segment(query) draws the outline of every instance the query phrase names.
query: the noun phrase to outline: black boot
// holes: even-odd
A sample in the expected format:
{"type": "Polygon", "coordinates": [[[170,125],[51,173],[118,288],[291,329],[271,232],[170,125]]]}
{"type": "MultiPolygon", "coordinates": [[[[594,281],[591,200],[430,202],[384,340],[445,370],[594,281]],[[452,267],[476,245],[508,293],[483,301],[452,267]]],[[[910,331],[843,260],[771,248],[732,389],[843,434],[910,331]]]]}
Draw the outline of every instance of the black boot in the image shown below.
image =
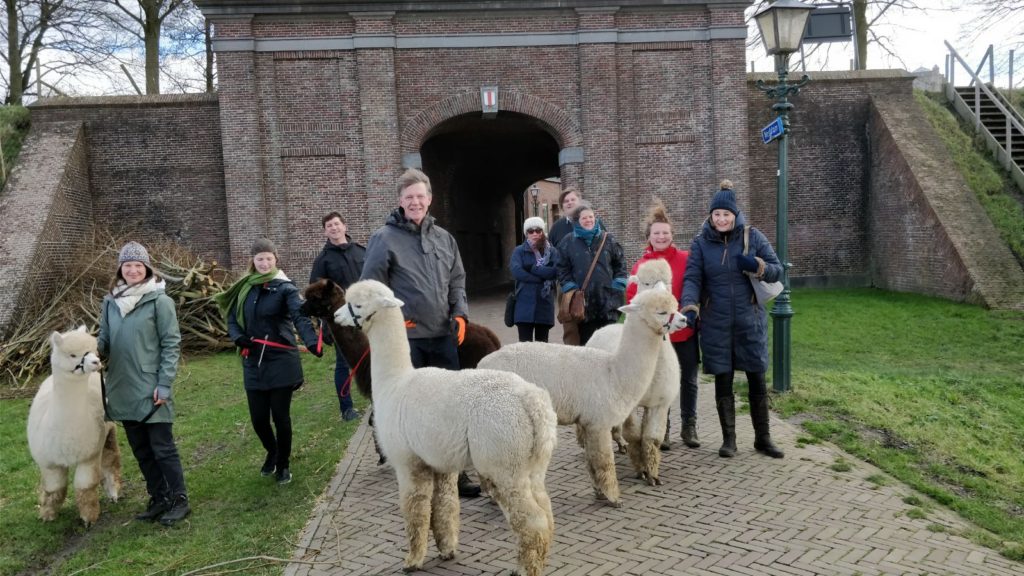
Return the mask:
{"type": "Polygon", "coordinates": [[[480,496],[481,492],[480,486],[472,483],[471,482],[466,472],[460,472],[457,481],[458,493],[460,497],[471,498],[480,496]]]}
{"type": "Polygon", "coordinates": [[[735,406],[733,394],[732,395],[716,398],[716,406],[722,430],[723,438],[723,443],[719,450],[719,456],[726,458],[733,457],[737,451],[735,429],[735,406]]]}
{"type": "Polygon", "coordinates": [[[170,509],[164,514],[160,518],[159,522],[165,526],[171,526],[188,516],[191,511],[187,495],[183,494],[179,494],[173,498],[170,509]]]}
{"type": "Polygon", "coordinates": [[[146,510],[134,516],[136,520],[153,522],[166,512],[171,508],[171,501],[164,496],[150,497],[146,510]]]}
{"type": "Polygon", "coordinates": [[[769,431],[769,402],[767,394],[755,396],[753,395],[748,396],[750,404],[751,416],[755,433],[755,439],[754,446],[756,451],[774,458],[784,458],[784,453],[773,444],[769,431]]]}
{"type": "Polygon", "coordinates": [[[684,417],[681,436],[684,443],[687,447],[694,448],[699,448],[701,445],[696,429],[696,418],[686,418],[684,417]]]}
{"type": "Polygon", "coordinates": [[[260,470],[261,476],[268,477],[274,474],[276,469],[276,454],[272,453],[268,453],[264,463],[260,470]]]}

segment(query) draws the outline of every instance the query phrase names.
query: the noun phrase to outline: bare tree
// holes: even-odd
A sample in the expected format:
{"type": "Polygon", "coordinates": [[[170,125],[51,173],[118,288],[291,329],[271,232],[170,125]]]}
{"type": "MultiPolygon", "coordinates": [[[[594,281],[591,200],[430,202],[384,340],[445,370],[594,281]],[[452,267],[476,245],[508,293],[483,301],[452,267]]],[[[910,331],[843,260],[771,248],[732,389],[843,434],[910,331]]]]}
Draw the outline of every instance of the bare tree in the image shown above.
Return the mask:
{"type": "Polygon", "coordinates": [[[112,8],[107,14],[110,22],[117,29],[134,37],[144,48],[146,94],[160,94],[160,49],[162,37],[162,29],[165,21],[185,5],[186,0],[100,0],[112,8]]]}

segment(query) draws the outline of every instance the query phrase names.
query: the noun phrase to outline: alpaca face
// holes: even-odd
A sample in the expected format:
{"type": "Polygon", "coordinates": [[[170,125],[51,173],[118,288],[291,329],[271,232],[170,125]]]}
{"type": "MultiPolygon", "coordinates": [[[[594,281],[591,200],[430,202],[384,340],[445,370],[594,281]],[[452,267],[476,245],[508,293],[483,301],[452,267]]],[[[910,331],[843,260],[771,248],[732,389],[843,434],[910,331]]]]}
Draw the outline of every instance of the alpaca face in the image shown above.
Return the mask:
{"type": "MultiPolygon", "coordinates": [[[[635,316],[642,321],[655,332],[664,335],[686,327],[686,321],[684,316],[678,313],[678,302],[662,283],[657,283],[654,287],[637,295],[630,304],[618,309],[624,313],[635,316]]],[[[630,321],[629,316],[626,321],[630,321]]]]}
{"type": "Polygon", "coordinates": [[[400,307],[405,303],[394,297],[393,293],[386,285],[374,280],[364,280],[351,285],[346,295],[347,304],[334,312],[334,319],[337,324],[344,326],[353,326],[367,331],[367,324],[377,311],[386,308],[400,307]]]}
{"type": "Polygon", "coordinates": [[[50,339],[52,351],[51,356],[51,365],[54,373],[86,374],[100,370],[102,366],[98,356],[96,338],[87,333],[84,325],[73,331],[62,334],[56,332],[52,333],[50,339]]]}
{"type": "Polygon", "coordinates": [[[335,311],[345,305],[345,292],[343,288],[329,279],[323,278],[307,286],[303,293],[305,301],[299,309],[305,316],[331,318],[335,311]]]}

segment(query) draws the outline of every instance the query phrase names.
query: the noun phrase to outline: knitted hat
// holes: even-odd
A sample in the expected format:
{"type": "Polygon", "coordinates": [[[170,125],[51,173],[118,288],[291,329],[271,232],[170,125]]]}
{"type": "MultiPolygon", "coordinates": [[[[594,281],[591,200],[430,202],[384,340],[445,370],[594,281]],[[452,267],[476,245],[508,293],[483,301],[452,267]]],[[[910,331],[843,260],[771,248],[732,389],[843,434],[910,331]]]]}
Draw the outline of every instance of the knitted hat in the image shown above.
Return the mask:
{"type": "Polygon", "coordinates": [[[251,250],[251,256],[254,256],[260,253],[267,252],[273,253],[276,259],[278,256],[275,244],[270,239],[264,238],[258,238],[253,244],[251,250]]]}
{"type": "Polygon", "coordinates": [[[126,262],[134,261],[142,263],[148,269],[152,270],[150,257],[145,247],[139,243],[134,241],[130,241],[121,248],[118,258],[118,266],[126,262]]]}
{"type": "Polygon", "coordinates": [[[710,213],[717,209],[724,209],[729,211],[736,215],[740,214],[737,205],[735,193],[732,189],[726,188],[718,191],[714,196],[710,204],[709,213],[710,213]]]}
{"type": "Polygon", "coordinates": [[[527,234],[529,229],[539,228],[546,234],[547,231],[545,222],[542,218],[534,216],[526,219],[523,224],[523,233],[527,234]]]}

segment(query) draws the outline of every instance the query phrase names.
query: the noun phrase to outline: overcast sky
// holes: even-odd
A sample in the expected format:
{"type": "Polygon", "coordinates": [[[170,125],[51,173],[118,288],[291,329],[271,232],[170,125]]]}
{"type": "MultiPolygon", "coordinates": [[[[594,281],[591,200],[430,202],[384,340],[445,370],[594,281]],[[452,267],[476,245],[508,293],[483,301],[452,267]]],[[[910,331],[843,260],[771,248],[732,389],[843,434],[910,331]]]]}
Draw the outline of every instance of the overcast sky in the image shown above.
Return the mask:
{"type": "MultiPolygon", "coordinates": [[[[989,43],[993,44],[997,67],[997,85],[1005,87],[1007,80],[1006,72],[1009,48],[1013,46],[1015,34],[1019,43],[1024,35],[1024,21],[1008,22],[989,30],[977,40],[964,38],[965,27],[980,14],[975,8],[950,8],[964,4],[963,0],[918,0],[918,4],[930,8],[900,13],[892,9],[877,28],[903,62],[887,54],[875,44],[868,44],[868,67],[873,69],[882,68],[904,68],[912,72],[919,67],[930,68],[937,65],[941,73],[944,68],[944,58],[948,51],[944,44],[947,39],[973,68],[978,66],[989,43]]],[[[834,43],[822,47],[816,55],[808,57],[807,70],[849,70],[853,52],[853,43],[834,43]]],[[[758,45],[748,50],[748,60],[754,60],[756,72],[772,71],[772,62],[764,56],[763,46],[758,45]]],[[[1018,47],[1015,54],[1014,84],[1018,87],[1024,86],[1024,47],[1018,47]]],[[[958,79],[967,77],[961,68],[955,71],[958,79]]]]}

